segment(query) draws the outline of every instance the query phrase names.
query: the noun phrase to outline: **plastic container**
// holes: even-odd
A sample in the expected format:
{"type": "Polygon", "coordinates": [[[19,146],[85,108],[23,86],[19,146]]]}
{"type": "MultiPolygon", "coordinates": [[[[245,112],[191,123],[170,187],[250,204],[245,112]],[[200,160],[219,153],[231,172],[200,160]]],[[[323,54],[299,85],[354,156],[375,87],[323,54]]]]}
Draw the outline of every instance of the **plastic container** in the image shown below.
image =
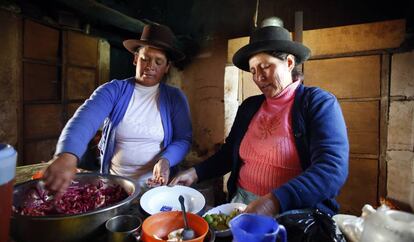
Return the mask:
{"type": "Polygon", "coordinates": [[[404,242],[414,242],[414,214],[409,213],[395,210],[378,210],[378,211],[368,215],[365,219],[362,233],[360,242],[389,242],[393,241],[404,242]]]}
{"type": "Polygon", "coordinates": [[[16,152],[12,146],[5,144],[0,144],[0,195],[1,199],[0,206],[0,241],[8,241],[9,237],[9,233],[10,221],[12,209],[12,202],[13,186],[15,175],[17,156],[16,152]]]}
{"type": "MultiPolygon", "coordinates": [[[[183,216],[181,211],[169,211],[165,212],[160,212],[150,216],[145,219],[142,225],[142,230],[141,237],[142,241],[147,242],[164,242],[168,241],[165,239],[169,233],[178,229],[184,228],[184,221],[183,216]]],[[[206,236],[209,231],[209,225],[202,217],[192,213],[187,212],[186,214],[188,222],[189,227],[195,231],[196,237],[190,240],[185,240],[188,242],[203,242],[206,236]]]]}
{"type": "Polygon", "coordinates": [[[252,242],[272,242],[277,241],[277,238],[280,238],[282,242],[287,242],[287,236],[286,231],[283,225],[279,225],[277,221],[273,218],[268,216],[253,214],[244,213],[237,216],[231,220],[229,224],[234,238],[234,242],[243,242],[247,241],[252,242]]]}

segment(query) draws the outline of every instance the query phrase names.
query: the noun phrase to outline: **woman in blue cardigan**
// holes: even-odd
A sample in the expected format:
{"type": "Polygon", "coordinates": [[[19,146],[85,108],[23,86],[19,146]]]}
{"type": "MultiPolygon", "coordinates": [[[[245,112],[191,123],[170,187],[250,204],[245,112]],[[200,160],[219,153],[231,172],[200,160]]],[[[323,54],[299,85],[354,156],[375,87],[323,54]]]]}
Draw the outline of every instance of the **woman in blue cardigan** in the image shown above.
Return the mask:
{"type": "Polygon", "coordinates": [[[192,138],[191,122],[188,102],[184,94],[178,89],[161,82],[168,71],[172,62],[184,59],[184,54],[173,47],[174,35],[167,26],[152,24],[145,26],[140,39],[133,39],[124,41],[124,45],[134,56],[134,64],[136,68],[136,76],[125,80],[114,80],[99,87],[91,96],[76,112],[66,125],[61,134],[57,146],[55,156],[44,173],[45,184],[51,191],[62,192],[67,188],[75,174],[77,165],[87,148],[88,143],[103,123],[102,137],[99,144],[101,156],[101,172],[105,174],[110,173],[128,177],[136,180],[144,187],[147,182],[162,184],[166,184],[169,179],[170,167],[177,165],[185,156],[189,150],[192,138]]]}
{"type": "Polygon", "coordinates": [[[296,209],[317,208],[331,215],[338,211],[338,205],[335,200],[348,175],[348,165],[349,147],[345,123],[339,104],[335,96],[321,89],[302,85],[300,75],[296,74],[295,66],[302,63],[310,57],[310,51],[306,46],[292,41],[289,32],[281,26],[265,26],[253,31],[249,44],[238,50],[233,57],[233,62],[238,68],[252,73],[253,80],[263,94],[246,99],[239,107],[231,130],[223,145],[217,153],[194,167],[180,173],[171,181],[171,185],[178,184],[190,185],[196,182],[222,176],[231,171],[227,186],[230,199],[234,202],[241,202],[248,204],[246,212],[273,215],[296,209]]]}

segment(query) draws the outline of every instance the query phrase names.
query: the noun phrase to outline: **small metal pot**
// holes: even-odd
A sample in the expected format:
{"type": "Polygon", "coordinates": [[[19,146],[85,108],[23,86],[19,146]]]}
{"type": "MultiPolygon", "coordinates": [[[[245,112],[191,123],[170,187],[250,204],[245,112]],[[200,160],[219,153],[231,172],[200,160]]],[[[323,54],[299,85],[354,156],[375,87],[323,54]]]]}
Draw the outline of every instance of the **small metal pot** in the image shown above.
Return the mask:
{"type": "Polygon", "coordinates": [[[131,215],[119,215],[108,220],[105,224],[107,230],[108,238],[108,242],[137,242],[140,237],[139,235],[142,222],[141,218],[137,216],[131,215]]]}
{"type": "MultiPolygon", "coordinates": [[[[84,241],[96,241],[96,238],[105,233],[105,222],[109,219],[128,210],[130,203],[139,195],[139,190],[132,180],[123,177],[112,175],[105,175],[93,173],[80,173],[76,175],[75,180],[81,184],[98,184],[99,181],[103,181],[109,185],[119,185],[124,188],[129,195],[126,199],[107,207],[89,212],[75,215],[36,216],[25,216],[17,214],[12,214],[11,225],[11,235],[14,240],[28,242],[61,242],[84,241]]],[[[16,208],[23,202],[29,192],[35,187],[39,180],[32,180],[15,186],[13,194],[13,204],[16,208]]]]}

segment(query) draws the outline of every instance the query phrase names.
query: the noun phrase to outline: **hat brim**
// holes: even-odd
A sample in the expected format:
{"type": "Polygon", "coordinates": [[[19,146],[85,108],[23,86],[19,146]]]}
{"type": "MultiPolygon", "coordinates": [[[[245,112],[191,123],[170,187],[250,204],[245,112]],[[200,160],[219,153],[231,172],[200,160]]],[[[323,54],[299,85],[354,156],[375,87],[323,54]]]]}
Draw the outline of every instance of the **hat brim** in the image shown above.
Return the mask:
{"type": "Polygon", "coordinates": [[[235,66],[245,71],[249,72],[249,59],[254,55],[263,52],[271,51],[275,51],[287,53],[294,55],[296,58],[297,65],[302,63],[309,58],[311,53],[310,49],[303,45],[297,42],[290,41],[284,40],[268,40],[266,41],[262,41],[249,44],[243,47],[237,51],[234,55],[232,60],[235,66]]]}
{"type": "Polygon", "coordinates": [[[130,52],[134,54],[138,48],[139,47],[145,46],[149,46],[166,51],[168,53],[168,57],[172,60],[170,61],[176,62],[184,59],[185,57],[184,53],[183,53],[177,49],[173,48],[169,46],[151,42],[149,41],[134,39],[124,40],[123,43],[124,47],[130,52]]]}

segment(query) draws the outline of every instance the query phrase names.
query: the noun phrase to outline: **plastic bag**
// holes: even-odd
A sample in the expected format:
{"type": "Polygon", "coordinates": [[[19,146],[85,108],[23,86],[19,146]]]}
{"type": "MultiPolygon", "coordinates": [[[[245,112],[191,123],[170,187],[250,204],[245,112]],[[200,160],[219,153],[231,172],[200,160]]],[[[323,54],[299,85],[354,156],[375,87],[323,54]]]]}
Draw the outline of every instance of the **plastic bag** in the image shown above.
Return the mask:
{"type": "Polygon", "coordinates": [[[288,242],[347,242],[344,236],[338,228],[334,220],[330,216],[323,213],[316,209],[308,209],[306,210],[295,210],[289,211],[276,217],[277,221],[281,224],[285,226],[287,232],[288,242]]]}

